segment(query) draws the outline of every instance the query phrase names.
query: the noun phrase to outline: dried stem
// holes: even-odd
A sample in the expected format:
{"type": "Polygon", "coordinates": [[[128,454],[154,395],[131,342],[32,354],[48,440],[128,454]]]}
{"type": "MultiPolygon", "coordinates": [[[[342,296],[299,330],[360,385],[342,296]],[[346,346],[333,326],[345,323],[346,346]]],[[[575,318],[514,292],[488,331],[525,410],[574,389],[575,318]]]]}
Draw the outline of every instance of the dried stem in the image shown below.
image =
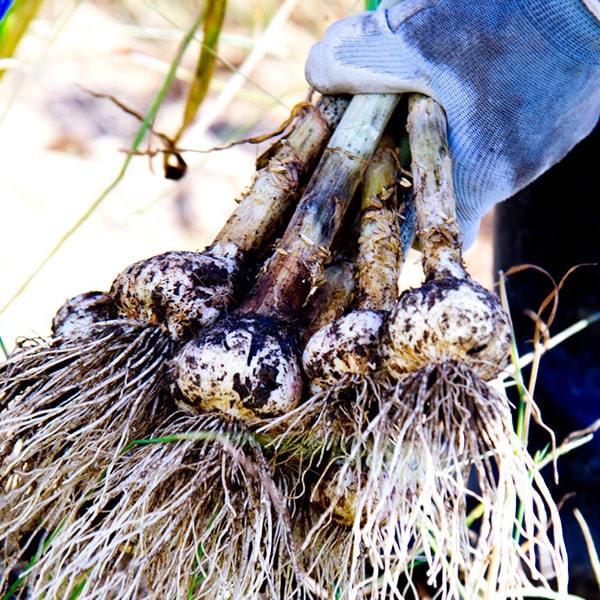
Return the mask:
{"type": "Polygon", "coordinates": [[[324,269],[323,280],[318,286],[317,290],[311,296],[305,312],[308,314],[307,324],[304,329],[303,336],[306,340],[322,327],[341,317],[353,298],[355,290],[355,267],[353,263],[348,261],[342,261],[329,265],[324,269]]]}
{"type": "Polygon", "coordinates": [[[244,255],[264,246],[266,241],[272,238],[297,196],[305,175],[310,172],[315,162],[320,155],[329,137],[341,119],[349,102],[348,98],[323,96],[315,107],[307,108],[287,138],[279,141],[263,156],[251,187],[244,195],[240,203],[218,235],[212,245],[212,252],[218,253],[226,250],[232,243],[244,255]]]}
{"type": "Polygon", "coordinates": [[[395,147],[390,138],[383,138],[367,170],[362,193],[361,212],[357,281],[357,308],[367,310],[391,310],[397,300],[399,267],[402,262],[399,231],[397,185],[399,166],[395,147]]]}
{"type": "Polygon", "coordinates": [[[357,278],[358,297],[355,310],[325,325],[309,339],[303,353],[304,370],[314,389],[347,385],[350,378],[363,376],[377,368],[379,344],[388,310],[394,306],[397,298],[397,280],[401,257],[399,234],[397,191],[397,180],[399,167],[392,141],[384,138],[380,143],[366,173],[362,196],[357,278]]]}
{"type": "Polygon", "coordinates": [[[319,272],[350,201],[359,183],[387,123],[398,101],[398,97],[391,95],[365,95],[354,97],[329,143],[288,226],[276,252],[241,308],[242,312],[286,319],[294,318],[302,307],[312,286],[315,275],[319,272]]]}
{"type": "Polygon", "coordinates": [[[409,112],[408,125],[412,158],[414,197],[417,208],[417,220],[418,234],[423,254],[423,266],[427,278],[443,278],[449,275],[460,278],[465,276],[461,253],[460,231],[456,218],[456,206],[452,176],[452,163],[448,148],[446,119],[442,108],[433,99],[413,93],[409,100],[409,112]]]}

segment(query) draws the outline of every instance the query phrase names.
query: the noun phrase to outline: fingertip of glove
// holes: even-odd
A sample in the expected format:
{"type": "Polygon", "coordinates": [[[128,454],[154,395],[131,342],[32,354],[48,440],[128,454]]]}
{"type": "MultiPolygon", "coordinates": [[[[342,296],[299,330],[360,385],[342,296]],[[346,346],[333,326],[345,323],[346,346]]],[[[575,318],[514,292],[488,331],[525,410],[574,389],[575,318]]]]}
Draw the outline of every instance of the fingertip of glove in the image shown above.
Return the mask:
{"type": "Polygon", "coordinates": [[[327,60],[325,56],[324,46],[324,42],[319,42],[312,47],[305,65],[305,77],[308,83],[320,92],[326,94],[336,93],[336,91],[332,85],[330,79],[327,74],[327,60]]]}

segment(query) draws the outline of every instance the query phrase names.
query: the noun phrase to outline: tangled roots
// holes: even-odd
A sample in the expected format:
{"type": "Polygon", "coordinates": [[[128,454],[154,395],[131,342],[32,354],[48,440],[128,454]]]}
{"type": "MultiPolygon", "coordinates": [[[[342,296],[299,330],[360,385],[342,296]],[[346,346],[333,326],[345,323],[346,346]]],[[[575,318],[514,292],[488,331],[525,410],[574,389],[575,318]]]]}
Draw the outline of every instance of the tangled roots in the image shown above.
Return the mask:
{"type": "MultiPolygon", "coordinates": [[[[276,599],[285,583],[277,579],[277,564],[287,573],[286,556],[291,557],[290,525],[283,494],[272,479],[265,457],[241,424],[214,415],[194,416],[179,412],[153,430],[150,439],[134,442],[86,499],[86,504],[61,527],[30,575],[32,592],[35,597],[69,596],[84,579],[86,598],[142,598],[150,596],[160,598],[255,598],[261,593],[276,599]]],[[[293,558],[288,558],[296,579],[302,576],[293,558]]]]}
{"type": "Polygon", "coordinates": [[[390,387],[388,394],[391,403],[386,418],[388,425],[373,438],[367,482],[362,493],[361,536],[374,542],[369,554],[376,556],[385,576],[399,565],[413,564],[417,557],[426,562],[429,582],[441,597],[474,597],[485,592],[494,597],[511,597],[534,581],[549,591],[551,580],[556,579],[561,590],[566,590],[566,557],[557,509],[537,468],[513,430],[507,400],[464,365],[450,362],[424,368],[390,387]],[[542,563],[551,564],[551,569],[542,569],[542,563]]]}
{"type": "Polygon", "coordinates": [[[274,434],[269,444],[278,465],[285,464],[296,477],[289,487],[295,493],[294,514],[294,534],[299,543],[300,554],[310,583],[311,598],[352,598],[368,587],[373,569],[361,532],[361,518],[355,524],[355,510],[363,495],[375,434],[388,426],[386,400],[382,395],[382,386],[370,379],[346,378],[335,387],[316,394],[282,420],[273,424],[274,434]]]}
{"type": "MultiPolygon", "coordinates": [[[[440,598],[475,597],[486,592],[495,597],[516,597],[533,582],[547,591],[556,584],[561,591],[566,589],[566,557],[557,509],[536,466],[512,429],[507,399],[462,364],[448,363],[429,366],[398,380],[363,381],[359,386],[341,387],[310,400],[302,407],[309,423],[299,420],[304,430],[328,441],[312,448],[301,489],[310,489],[310,502],[298,503],[295,516],[297,536],[303,538],[302,555],[309,576],[320,582],[335,582],[337,597],[417,597],[416,567],[424,563],[426,580],[440,598]],[[348,416],[341,427],[339,414],[348,416]]],[[[294,439],[293,428],[282,434],[284,440],[294,439]]]]}
{"type": "Polygon", "coordinates": [[[158,329],[125,322],[108,322],[95,326],[90,333],[46,347],[24,348],[0,368],[0,486],[0,589],[4,589],[33,556],[35,560],[26,577],[33,597],[66,597],[83,588],[87,598],[196,597],[379,598],[419,596],[415,576],[419,564],[438,597],[518,597],[532,580],[547,591],[553,578],[562,592],[566,585],[566,562],[558,512],[535,464],[513,431],[507,399],[463,365],[450,362],[425,367],[398,380],[378,379],[348,380],[311,398],[285,416],[270,422],[252,434],[237,420],[213,414],[195,415],[180,412],[168,417],[174,406],[162,397],[165,357],[172,352],[170,340],[158,329]],[[133,439],[152,438],[127,445],[133,439]]]}
{"type": "Polygon", "coordinates": [[[0,590],[23,557],[31,557],[35,551],[34,546],[79,511],[103,474],[111,469],[123,448],[131,439],[147,431],[156,415],[161,409],[165,358],[170,355],[172,343],[160,329],[126,321],[105,321],[73,336],[53,339],[51,346],[38,342],[22,346],[0,369],[0,550],[5,554],[0,563],[0,590]]]}

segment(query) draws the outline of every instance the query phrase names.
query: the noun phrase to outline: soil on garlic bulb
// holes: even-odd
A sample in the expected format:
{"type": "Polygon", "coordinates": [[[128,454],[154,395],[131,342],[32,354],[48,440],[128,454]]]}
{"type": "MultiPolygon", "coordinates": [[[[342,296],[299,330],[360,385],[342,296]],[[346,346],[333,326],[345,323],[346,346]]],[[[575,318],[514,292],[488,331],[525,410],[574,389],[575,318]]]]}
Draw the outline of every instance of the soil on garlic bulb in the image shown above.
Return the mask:
{"type": "Polygon", "coordinates": [[[145,323],[163,327],[174,339],[182,340],[201,328],[215,321],[232,302],[235,291],[235,282],[239,277],[239,262],[226,255],[221,256],[213,255],[209,252],[201,253],[179,251],[166,253],[134,263],[117,276],[111,288],[110,295],[114,301],[118,314],[124,318],[140,320],[145,323]]]}
{"type": "Polygon", "coordinates": [[[116,318],[116,308],[110,297],[102,292],[94,291],[77,295],[65,302],[55,315],[52,322],[52,334],[54,338],[70,337],[91,327],[96,323],[110,320],[116,318]]]}
{"type": "Polygon", "coordinates": [[[400,298],[387,323],[383,348],[384,361],[387,369],[399,375],[430,365],[451,361],[463,363],[485,380],[495,379],[509,363],[512,336],[509,318],[496,296],[469,278],[446,277],[442,279],[433,278],[418,288],[406,291],[400,298]]]}
{"type": "Polygon", "coordinates": [[[198,339],[188,343],[178,355],[175,361],[176,390],[185,397],[184,405],[193,407],[198,411],[217,411],[251,422],[269,418],[287,412],[295,407],[300,400],[303,385],[300,370],[296,359],[297,349],[296,336],[292,329],[272,319],[256,316],[233,315],[222,320],[198,339]]]}
{"type": "Polygon", "coordinates": [[[364,310],[356,310],[340,318],[316,332],[304,347],[303,358],[304,371],[311,382],[311,390],[316,391],[337,385],[347,385],[354,380],[360,380],[366,373],[373,372],[377,367],[379,345],[388,313],[384,311],[364,310]]]}

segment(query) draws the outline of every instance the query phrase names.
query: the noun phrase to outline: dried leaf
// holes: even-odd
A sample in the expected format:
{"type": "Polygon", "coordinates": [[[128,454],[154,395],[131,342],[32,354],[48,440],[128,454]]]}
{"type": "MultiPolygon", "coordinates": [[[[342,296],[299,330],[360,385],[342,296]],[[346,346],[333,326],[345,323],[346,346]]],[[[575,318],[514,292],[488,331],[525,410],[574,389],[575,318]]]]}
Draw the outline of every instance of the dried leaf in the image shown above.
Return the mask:
{"type": "Polygon", "coordinates": [[[206,0],[203,18],[203,41],[198,61],[195,70],[194,80],[189,90],[182,123],[174,139],[175,143],[179,140],[186,129],[193,121],[207,93],[215,66],[216,52],[226,10],[227,0],[206,0]]]}

